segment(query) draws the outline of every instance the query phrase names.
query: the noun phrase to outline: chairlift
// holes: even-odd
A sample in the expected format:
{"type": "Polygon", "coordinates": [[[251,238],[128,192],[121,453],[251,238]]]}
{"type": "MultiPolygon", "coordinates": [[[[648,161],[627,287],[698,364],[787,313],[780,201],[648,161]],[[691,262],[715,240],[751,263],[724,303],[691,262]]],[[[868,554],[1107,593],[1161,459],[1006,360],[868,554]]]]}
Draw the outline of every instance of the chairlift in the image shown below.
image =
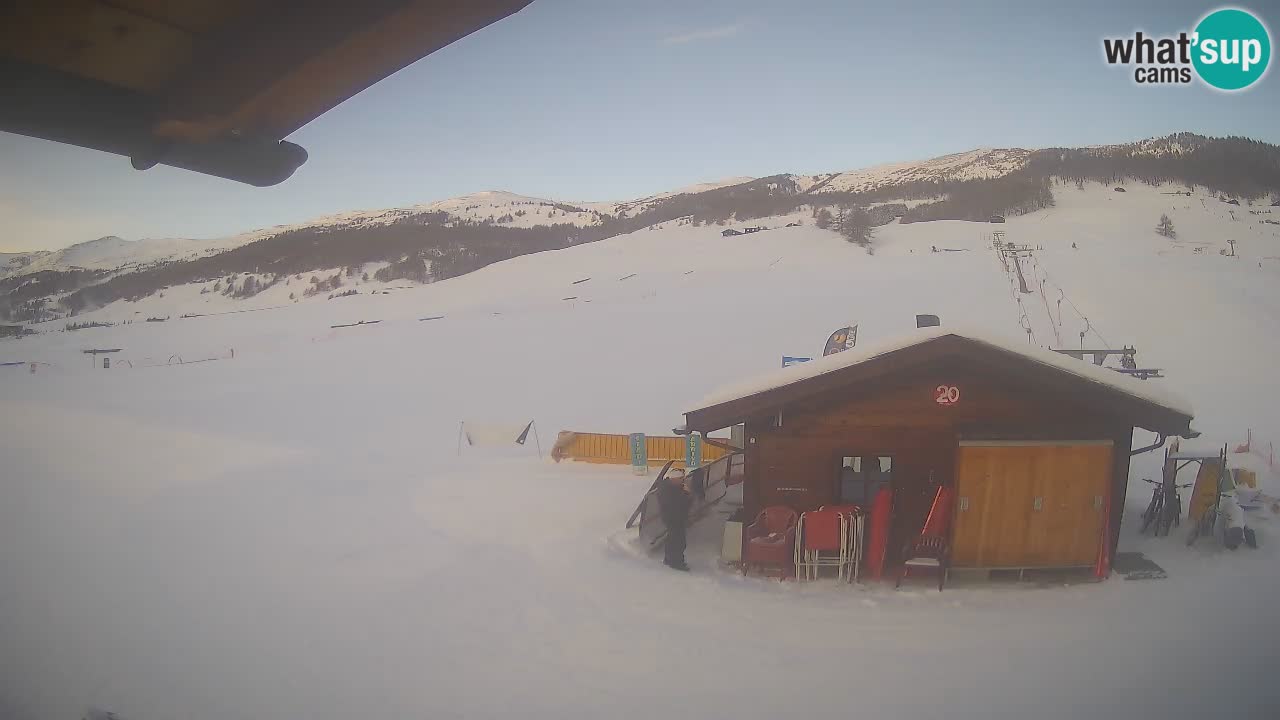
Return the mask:
{"type": "Polygon", "coordinates": [[[1083,345],[1084,331],[1080,332],[1081,349],[1051,349],[1055,352],[1081,360],[1090,359],[1095,366],[1102,367],[1107,359],[1112,356],[1120,356],[1120,367],[1110,367],[1107,369],[1144,380],[1164,377],[1161,368],[1143,368],[1138,366],[1136,359],[1136,346],[1124,346],[1120,349],[1086,349],[1083,345]]]}

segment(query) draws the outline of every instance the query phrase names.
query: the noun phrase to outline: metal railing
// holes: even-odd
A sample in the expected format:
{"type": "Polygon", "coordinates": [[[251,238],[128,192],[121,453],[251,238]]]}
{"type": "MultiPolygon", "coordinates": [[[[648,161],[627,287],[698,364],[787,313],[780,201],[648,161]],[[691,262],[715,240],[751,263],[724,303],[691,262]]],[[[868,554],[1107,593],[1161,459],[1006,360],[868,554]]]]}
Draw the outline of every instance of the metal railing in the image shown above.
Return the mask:
{"type": "MultiPolygon", "coordinates": [[[[688,518],[688,525],[692,525],[706,515],[710,509],[725,497],[729,486],[742,482],[745,472],[745,455],[739,451],[727,455],[712,463],[690,472],[686,477],[693,499],[688,518]]],[[[663,469],[632,515],[626,526],[628,528],[638,525],[640,538],[647,548],[657,548],[665,541],[667,530],[662,518],[658,501],[657,490],[670,467],[670,462],[663,469]]]]}

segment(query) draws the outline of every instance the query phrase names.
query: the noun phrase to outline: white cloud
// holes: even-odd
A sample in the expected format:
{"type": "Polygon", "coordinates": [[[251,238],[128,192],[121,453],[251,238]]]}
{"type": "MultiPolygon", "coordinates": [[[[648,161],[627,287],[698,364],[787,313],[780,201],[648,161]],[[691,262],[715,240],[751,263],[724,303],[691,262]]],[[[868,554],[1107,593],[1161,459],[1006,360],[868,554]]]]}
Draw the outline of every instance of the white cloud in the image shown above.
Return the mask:
{"type": "Polygon", "coordinates": [[[667,36],[662,41],[667,44],[679,44],[727,38],[737,35],[745,29],[746,23],[738,22],[732,24],[667,36]]]}

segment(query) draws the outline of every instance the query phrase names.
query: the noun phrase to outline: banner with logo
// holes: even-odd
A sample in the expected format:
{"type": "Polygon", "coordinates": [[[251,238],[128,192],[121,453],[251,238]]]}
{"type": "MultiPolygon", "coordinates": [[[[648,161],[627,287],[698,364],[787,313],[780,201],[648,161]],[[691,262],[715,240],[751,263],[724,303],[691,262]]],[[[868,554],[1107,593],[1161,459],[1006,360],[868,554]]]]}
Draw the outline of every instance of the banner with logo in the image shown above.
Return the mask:
{"type": "Polygon", "coordinates": [[[629,436],[629,443],[633,473],[643,475],[648,473],[648,465],[646,437],[644,433],[631,433],[629,436]]]}
{"type": "Polygon", "coordinates": [[[1149,35],[1141,31],[1103,39],[1103,57],[1108,65],[1125,67],[1135,85],[1191,86],[1197,79],[1205,86],[1227,92],[1247,90],[1266,76],[1272,50],[1271,36],[1261,17],[1243,8],[1223,7],[1211,11],[1197,20],[1192,27],[1173,33],[1149,35]]]}
{"type": "Polygon", "coordinates": [[[782,367],[788,367],[792,365],[811,361],[813,359],[809,357],[802,357],[782,356],[782,367]]]}
{"type": "Polygon", "coordinates": [[[685,463],[687,468],[696,468],[701,466],[702,462],[702,438],[700,434],[691,432],[686,439],[686,452],[685,463]]]}
{"type": "Polygon", "coordinates": [[[829,355],[847,350],[854,347],[856,344],[858,327],[857,323],[837,330],[828,338],[823,354],[824,357],[829,355]]]}

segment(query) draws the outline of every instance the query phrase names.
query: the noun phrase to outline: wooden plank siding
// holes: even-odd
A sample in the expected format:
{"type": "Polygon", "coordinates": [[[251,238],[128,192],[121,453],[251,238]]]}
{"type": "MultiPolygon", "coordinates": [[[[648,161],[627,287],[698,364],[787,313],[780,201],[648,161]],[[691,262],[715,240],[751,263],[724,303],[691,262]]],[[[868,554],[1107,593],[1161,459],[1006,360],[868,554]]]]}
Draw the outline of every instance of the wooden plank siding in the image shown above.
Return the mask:
{"type": "Polygon", "coordinates": [[[1111,492],[1112,448],[1109,440],[1104,444],[1044,444],[965,446],[959,447],[952,564],[958,568],[1086,567],[1095,564],[1102,539],[1107,495],[1111,492]]]}
{"type": "MultiPolygon", "coordinates": [[[[1114,553],[1124,497],[1133,427],[1111,407],[1098,407],[1067,388],[1008,373],[958,357],[910,367],[867,384],[831,389],[823,396],[803,399],[746,419],[746,481],[743,498],[749,515],[775,503],[805,511],[838,501],[838,466],[843,455],[893,457],[894,516],[889,548],[889,562],[894,563],[904,544],[920,531],[937,485],[954,485],[960,475],[961,441],[982,440],[1063,441],[1109,441],[1116,445],[1085,445],[1068,453],[1032,448],[987,459],[992,475],[1001,478],[984,489],[984,506],[1000,517],[1008,516],[1008,543],[991,551],[991,557],[956,557],[956,567],[981,562],[991,567],[1044,567],[1092,565],[1103,537],[1103,524],[1110,518],[1109,540],[1114,553]],[[938,405],[935,390],[940,385],[960,387],[960,400],[952,405],[938,405]],[[1034,518],[1027,510],[1038,496],[1059,506],[1034,518]],[[1102,508],[1094,508],[1094,495],[1103,496],[1102,508]]],[[[956,523],[958,553],[970,553],[963,533],[983,534],[982,528],[956,523]]]]}

